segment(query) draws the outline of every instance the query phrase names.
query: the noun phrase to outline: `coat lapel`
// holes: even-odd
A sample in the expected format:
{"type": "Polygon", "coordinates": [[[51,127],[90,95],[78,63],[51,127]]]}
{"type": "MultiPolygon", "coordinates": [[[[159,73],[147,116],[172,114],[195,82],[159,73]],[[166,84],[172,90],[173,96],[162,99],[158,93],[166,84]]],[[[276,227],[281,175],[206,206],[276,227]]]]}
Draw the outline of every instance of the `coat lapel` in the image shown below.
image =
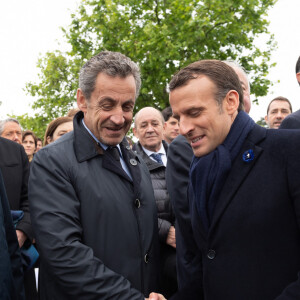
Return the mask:
{"type": "Polygon", "coordinates": [[[132,177],[133,181],[134,190],[134,194],[138,197],[138,194],[141,188],[140,186],[141,180],[141,175],[139,166],[140,162],[140,161],[137,155],[131,150],[130,146],[123,141],[120,145],[123,155],[125,161],[128,167],[132,177]]]}
{"type": "Polygon", "coordinates": [[[265,138],[266,133],[266,129],[256,125],[249,135],[246,139],[238,155],[234,161],[232,167],[223,187],[218,200],[216,206],[212,219],[211,225],[209,229],[209,236],[213,231],[215,226],[227,207],[230,203],[239,188],[244,181],[251,170],[256,163],[263,150],[262,148],[256,145],[260,141],[265,138]],[[243,156],[244,153],[248,153],[249,150],[253,150],[253,160],[247,161],[249,162],[244,161],[243,156]]]}

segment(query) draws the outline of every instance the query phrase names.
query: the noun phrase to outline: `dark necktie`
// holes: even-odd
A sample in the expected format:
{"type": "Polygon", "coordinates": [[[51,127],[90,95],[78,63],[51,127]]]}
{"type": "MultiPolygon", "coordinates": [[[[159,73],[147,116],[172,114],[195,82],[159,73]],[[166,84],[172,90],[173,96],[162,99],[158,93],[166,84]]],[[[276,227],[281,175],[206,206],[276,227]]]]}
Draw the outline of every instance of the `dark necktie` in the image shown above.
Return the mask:
{"type": "Polygon", "coordinates": [[[150,156],[154,158],[154,160],[161,164],[163,164],[163,162],[161,158],[162,153],[152,153],[150,156]]]}
{"type": "Polygon", "coordinates": [[[107,148],[106,152],[107,151],[108,151],[116,161],[120,162],[120,153],[117,147],[115,146],[114,146],[107,148]]]}

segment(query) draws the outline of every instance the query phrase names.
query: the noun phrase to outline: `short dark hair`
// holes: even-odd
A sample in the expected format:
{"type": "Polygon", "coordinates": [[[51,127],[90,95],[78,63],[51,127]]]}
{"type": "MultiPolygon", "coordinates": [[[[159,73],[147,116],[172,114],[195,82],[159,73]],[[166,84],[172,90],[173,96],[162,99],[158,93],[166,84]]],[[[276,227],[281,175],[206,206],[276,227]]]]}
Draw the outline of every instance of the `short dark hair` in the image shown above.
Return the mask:
{"type": "Polygon", "coordinates": [[[91,95],[95,88],[95,84],[98,74],[103,73],[109,76],[114,77],[120,76],[118,77],[124,78],[131,75],[134,77],[136,86],[136,99],[138,96],[141,85],[141,79],[139,67],[129,58],[119,52],[103,51],[97,55],[91,58],[81,69],[79,76],[79,87],[88,101],[90,99],[91,95]]]}
{"type": "Polygon", "coordinates": [[[167,122],[170,118],[171,117],[173,116],[172,108],[169,106],[167,107],[166,108],[162,110],[162,114],[164,118],[165,122],[167,122]]]}
{"type": "Polygon", "coordinates": [[[27,136],[32,136],[34,140],[35,146],[36,149],[37,145],[37,138],[33,131],[27,130],[23,132],[22,135],[22,144],[27,136]]]}
{"type": "Polygon", "coordinates": [[[198,78],[199,75],[203,75],[208,77],[216,86],[215,99],[220,107],[222,106],[222,103],[227,93],[231,90],[235,90],[239,95],[239,104],[238,111],[244,110],[243,94],[243,90],[238,77],[233,68],[229,66],[223,62],[218,60],[201,60],[196,62],[195,62],[182,69],[174,75],[169,85],[169,90],[171,91],[177,88],[187,84],[190,80],[198,78]]]}
{"type": "Polygon", "coordinates": [[[292,112],[292,106],[290,102],[287,98],[280,96],[277,97],[271,100],[268,106],[267,111],[267,116],[270,108],[271,103],[275,101],[284,101],[288,103],[290,108],[291,114],[292,112]]]}
{"type": "Polygon", "coordinates": [[[296,64],[296,74],[300,72],[300,55],[299,57],[296,64]]]}

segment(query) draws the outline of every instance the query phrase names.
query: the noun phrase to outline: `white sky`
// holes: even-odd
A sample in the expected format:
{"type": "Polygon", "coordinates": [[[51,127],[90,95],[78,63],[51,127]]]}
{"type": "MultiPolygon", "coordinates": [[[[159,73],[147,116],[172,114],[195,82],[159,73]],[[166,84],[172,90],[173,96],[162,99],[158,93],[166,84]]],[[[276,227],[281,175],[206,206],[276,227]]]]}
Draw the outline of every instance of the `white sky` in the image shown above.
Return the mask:
{"type": "MultiPolygon", "coordinates": [[[[71,21],[70,14],[75,11],[79,1],[73,0],[30,0],[24,1],[16,0],[0,1],[0,66],[1,70],[0,77],[1,88],[0,99],[2,103],[0,107],[0,119],[6,118],[8,113],[19,115],[31,111],[29,106],[32,102],[33,98],[25,94],[24,88],[27,82],[36,82],[38,71],[36,64],[40,54],[62,48],[57,41],[63,42],[60,27],[66,27],[71,21]]],[[[300,90],[295,77],[295,63],[300,54],[300,40],[299,36],[300,22],[299,14],[300,10],[300,0],[279,0],[273,9],[269,10],[270,31],[275,34],[275,38],[278,43],[278,50],[272,54],[272,61],[277,63],[276,67],[271,69],[269,79],[273,81],[281,80],[272,87],[268,96],[259,99],[259,105],[252,105],[250,116],[256,121],[265,115],[268,103],[276,96],[286,96],[292,103],[294,111],[300,108],[300,90]]]]}

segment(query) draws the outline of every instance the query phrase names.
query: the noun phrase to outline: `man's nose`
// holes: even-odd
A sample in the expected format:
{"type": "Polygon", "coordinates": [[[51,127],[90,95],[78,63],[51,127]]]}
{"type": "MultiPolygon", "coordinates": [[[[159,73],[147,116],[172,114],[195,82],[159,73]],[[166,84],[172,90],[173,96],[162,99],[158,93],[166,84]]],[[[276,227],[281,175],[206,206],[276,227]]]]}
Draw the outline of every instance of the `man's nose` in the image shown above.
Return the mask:
{"type": "Polygon", "coordinates": [[[187,122],[183,119],[182,121],[181,119],[179,126],[179,130],[180,134],[185,136],[189,134],[189,132],[193,131],[192,130],[192,127],[189,122],[187,122]]]}
{"type": "Polygon", "coordinates": [[[14,133],[13,140],[15,141],[19,141],[20,143],[21,139],[20,136],[16,133],[14,133]]]}
{"type": "Polygon", "coordinates": [[[111,119],[112,122],[118,125],[119,125],[123,124],[125,119],[124,117],[123,110],[121,109],[116,109],[113,113],[110,119],[111,119]]]}
{"type": "Polygon", "coordinates": [[[147,127],[146,131],[149,132],[153,132],[154,130],[152,125],[150,123],[147,127]]]}

